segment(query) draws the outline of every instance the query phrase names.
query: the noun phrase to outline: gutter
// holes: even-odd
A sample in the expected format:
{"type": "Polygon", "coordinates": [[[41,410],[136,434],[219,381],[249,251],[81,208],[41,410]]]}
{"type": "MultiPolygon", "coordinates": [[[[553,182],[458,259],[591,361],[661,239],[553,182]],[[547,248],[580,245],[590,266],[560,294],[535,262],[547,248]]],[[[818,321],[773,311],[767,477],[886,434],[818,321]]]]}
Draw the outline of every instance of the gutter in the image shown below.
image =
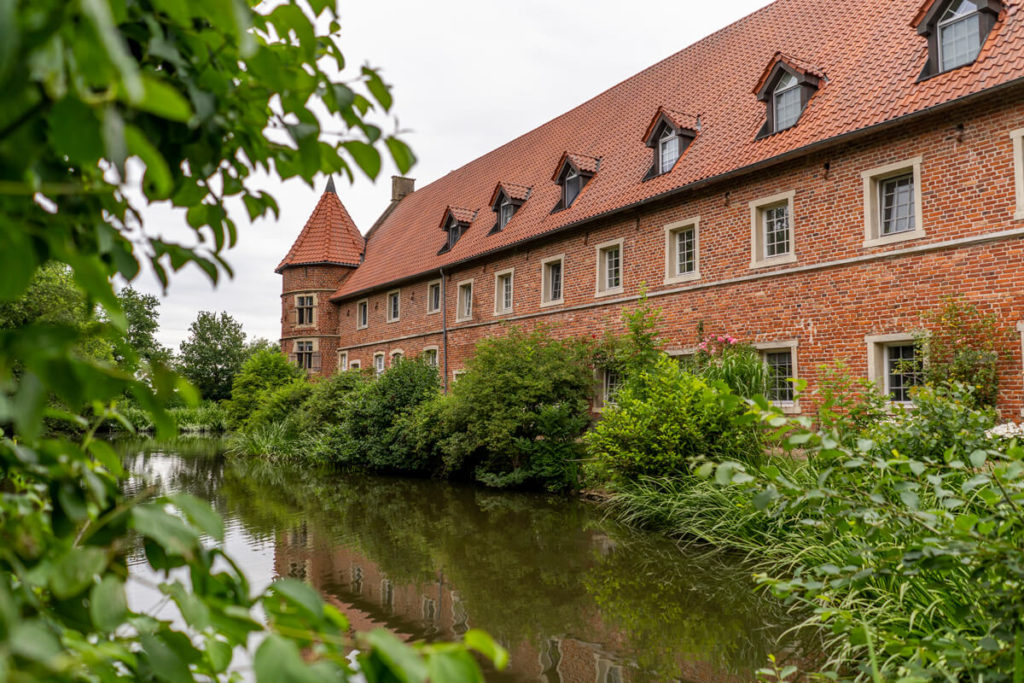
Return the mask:
{"type": "Polygon", "coordinates": [[[446,394],[449,390],[449,374],[448,351],[447,299],[446,296],[446,279],[443,266],[439,270],[441,281],[442,323],[443,368],[444,374],[443,387],[446,394]]]}
{"type": "MultiPolygon", "coordinates": [[[[849,141],[857,139],[943,111],[1014,87],[1024,83],[1024,76],[953,100],[949,100],[896,118],[818,141],[761,161],[714,176],[696,181],[638,201],[562,225],[542,233],[508,244],[478,253],[466,258],[446,264],[450,268],[464,265],[497,253],[547,238],[603,219],[632,211],[657,202],[728,180],[746,175],[849,141]]],[[[421,279],[433,271],[425,271],[367,287],[338,297],[329,297],[333,303],[397,285],[404,282],[421,279]]]]}

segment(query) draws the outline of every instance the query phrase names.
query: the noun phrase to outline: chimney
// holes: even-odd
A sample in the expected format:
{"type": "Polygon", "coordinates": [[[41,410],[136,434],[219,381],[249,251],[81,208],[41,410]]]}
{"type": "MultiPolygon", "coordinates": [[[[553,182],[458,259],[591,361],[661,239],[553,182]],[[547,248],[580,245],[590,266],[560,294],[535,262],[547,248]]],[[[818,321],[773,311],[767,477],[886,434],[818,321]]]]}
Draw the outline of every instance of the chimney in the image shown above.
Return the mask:
{"type": "Polygon", "coordinates": [[[415,187],[415,179],[399,176],[392,176],[392,202],[398,202],[406,196],[414,192],[415,187]]]}

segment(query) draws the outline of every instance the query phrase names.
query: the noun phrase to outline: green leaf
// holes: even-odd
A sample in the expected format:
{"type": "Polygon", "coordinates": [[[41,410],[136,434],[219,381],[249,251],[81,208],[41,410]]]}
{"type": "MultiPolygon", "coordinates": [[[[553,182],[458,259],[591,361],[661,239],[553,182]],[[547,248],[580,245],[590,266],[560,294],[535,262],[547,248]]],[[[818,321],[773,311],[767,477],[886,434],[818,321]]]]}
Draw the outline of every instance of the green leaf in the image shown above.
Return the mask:
{"type": "MultiPolygon", "coordinates": [[[[12,631],[8,636],[7,648],[13,653],[29,660],[38,662],[48,666],[53,665],[63,651],[62,646],[52,631],[39,620],[31,620],[22,622],[16,622],[12,631]]],[[[0,662],[0,667],[4,666],[0,662]]]]}
{"type": "Polygon", "coordinates": [[[406,173],[416,164],[416,158],[411,149],[405,143],[398,139],[393,137],[387,137],[385,142],[400,173],[406,173]]]}
{"type": "Polygon", "coordinates": [[[144,91],[144,99],[134,104],[139,109],[169,120],[185,123],[189,121],[193,114],[190,104],[180,92],[170,85],[149,75],[143,75],[142,80],[144,91]]]}
{"type": "Polygon", "coordinates": [[[101,574],[107,565],[107,555],[104,549],[96,547],[85,547],[72,549],[57,562],[52,569],[49,578],[50,587],[56,597],[63,599],[74,597],[86,589],[93,581],[95,576],[101,574]]]}
{"type": "Polygon", "coordinates": [[[150,143],[137,128],[128,125],[125,129],[125,137],[128,153],[136,156],[143,161],[147,169],[145,176],[147,195],[150,199],[160,200],[169,198],[173,185],[171,171],[159,150],[150,143]]]}
{"type": "Polygon", "coordinates": [[[465,633],[464,640],[466,646],[478,652],[492,662],[492,663],[498,670],[502,670],[507,666],[509,659],[508,653],[504,648],[497,644],[489,634],[481,630],[475,629],[470,629],[465,633]]]}
{"type": "Polygon", "coordinates": [[[186,493],[178,493],[168,496],[172,503],[182,510],[191,523],[209,536],[218,541],[224,541],[224,526],[223,521],[219,514],[206,502],[186,493]]]}
{"type": "Polygon", "coordinates": [[[158,679],[167,683],[190,683],[194,680],[185,661],[180,657],[178,652],[174,649],[163,639],[155,635],[143,634],[139,639],[143,650],[152,668],[153,672],[158,679]]]}
{"type": "Polygon", "coordinates": [[[972,465],[976,468],[981,468],[985,463],[987,459],[987,453],[982,450],[975,450],[970,454],[969,459],[972,465]]]}
{"type": "Polygon", "coordinates": [[[54,105],[47,117],[50,138],[58,152],[67,155],[72,162],[83,167],[87,167],[96,164],[104,153],[100,123],[93,110],[74,97],[66,97],[54,105]]]}
{"type": "Polygon", "coordinates": [[[381,160],[379,152],[373,146],[358,140],[351,140],[342,143],[343,146],[363,172],[370,178],[376,178],[380,171],[381,167],[381,160]]]}
{"type": "Polygon", "coordinates": [[[400,641],[388,631],[378,628],[364,635],[365,641],[373,648],[397,678],[405,683],[421,683],[427,679],[428,673],[427,666],[412,648],[400,641]]]}
{"type": "Polygon", "coordinates": [[[38,263],[35,252],[31,245],[26,234],[20,230],[5,230],[3,247],[0,251],[0,272],[4,273],[0,280],[0,300],[12,300],[24,291],[31,281],[38,263]]]}
{"type": "Polygon", "coordinates": [[[102,125],[101,130],[105,153],[105,158],[115,166],[120,174],[121,178],[125,178],[125,162],[127,158],[127,149],[123,118],[114,106],[108,106],[103,110],[102,125]]]}
{"type": "Polygon", "coordinates": [[[376,71],[368,67],[363,67],[362,72],[366,79],[367,88],[373,96],[381,105],[385,111],[390,110],[393,102],[388,86],[385,84],[376,71]]]}
{"type": "Polygon", "coordinates": [[[427,664],[429,681],[469,683],[482,683],[484,679],[477,664],[471,655],[463,650],[433,652],[429,655],[427,664]]]}
{"type": "Polygon", "coordinates": [[[110,61],[120,74],[123,86],[129,101],[137,103],[144,97],[145,91],[139,75],[136,61],[132,58],[110,11],[110,6],[106,0],[80,0],[82,11],[91,22],[110,61]]]}
{"type": "Polygon", "coordinates": [[[205,640],[207,657],[211,667],[215,673],[222,673],[226,671],[232,660],[233,650],[231,644],[219,639],[214,636],[207,636],[205,640]]]}
{"type": "Polygon", "coordinates": [[[112,633],[126,620],[128,609],[123,582],[115,576],[107,574],[91,591],[89,609],[93,623],[101,632],[112,633]]]}
{"type": "Polygon", "coordinates": [[[695,470],[695,474],[698,478],[705,479],[709,478],[714,472],[716,465],[712,462],[706,462],[701,465],[695,470]]]}
{"type": "Polygon", "coordinates": [[[132,515],[134,526],[140,533],[156,542],[169,554],[191,557],[197,547],[198,535],[180,519],[172,515],[156,505],[149,504],[137,506],[132,510],[132,515]]]}
{"type": "Polygon", "coordinates": [[[290,578],[283,578],[273,583],[268,590],[283,597],[291,603],[299,607],[317,620],[323,617],[323,602],[319,594],[309,585],[301,581],[290,578]]]}
{"type": "Polygon", "coordinates": [[[954,521],[954,528],[962,532],[969,532],[979,520],[979,516],[972,514],[963,514],[957,516],[954,521]]]}
{"type": "Polygon", "coordinates": [[[256,674],[256,680],[262,683],[320,683],[319,677],[307,667],[295,643],[276,634],[272,634],[267,636],[256,652],[254,660],[254,667],[256,674]]]}

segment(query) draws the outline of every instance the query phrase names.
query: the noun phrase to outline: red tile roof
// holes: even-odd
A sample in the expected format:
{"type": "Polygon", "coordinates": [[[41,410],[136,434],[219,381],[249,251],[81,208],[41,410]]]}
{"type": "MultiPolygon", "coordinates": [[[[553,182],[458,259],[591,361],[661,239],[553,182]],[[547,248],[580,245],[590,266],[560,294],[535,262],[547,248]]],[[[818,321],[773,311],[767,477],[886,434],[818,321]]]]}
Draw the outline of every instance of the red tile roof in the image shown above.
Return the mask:
{"type": "Polygon", "coordinates": [[[458,222],[464,224],[471,224],[475,218],[478,212],[474,210],[460,207],[448,206],[442,216],[441,228],[445,228],[449,213],[458,222]]]}
{"type": "Polygon", "coordinates": [[[759,94],[777,65],[782,62],[800,73],[812,75],[820,79],[825,79],[826,75],[822,70],[798,58],[777,51],[764,70],[761,77],[751,92],[759,94]]]}
{"type": "MultiPolygon", "coordinates": [[[[698,185],[821,142],[913,114],[982,91],[1024,79],[1024,0],[1010,0],[974,64],[918,82],[927,57],[926,41],[911,26],[922,0],[779,0],[688,47],[536,129],[488,153],[404,198],[368,241],[365,261],[335,295],[342,297],[429,272],[690,186],[698,185]],[[764,122],[765,106],[751,91],[777,52],[796,56],[828,75],[829,85],[818,90],[796,126],[758,141],[757,134],[764,122]],[[497,183],[508,177],[534,188],[508,227],[498,233],[470,229],[450,251],[438,255],[443,236],[432,244],[429,232],[450,205],[485,207],[497,183]],[[699,114],[703,129],[672,172],[641,182],[651,163],[651,151],[638,139],[660,106],[699,114]],[[601,158],[600,169],[569,209],[551,214],[561,190],[550,178],[553,167],[566,150],[601,158]]],[[[486,209],[476,217],[489,225],[494,219],[486,209]]]]}
{"type": "Polygon", "coordinates": [[[532,188],[528,186],[509,182],[500,182],[495,188],[488,205],[493,207],[497,200],[499,192],[502,190],[509,199],[519,201],[525,201],[529,196],[532,188]]]}
{"type": "Polygon", "coordinates": [[[329,263],[343,265],[358,266],[362,259],[364,240],[358,229],[337,195],[331,178],[317,205],[286,256],[274,271],[281,272],[285,267],[293,266],[329,263]]]}

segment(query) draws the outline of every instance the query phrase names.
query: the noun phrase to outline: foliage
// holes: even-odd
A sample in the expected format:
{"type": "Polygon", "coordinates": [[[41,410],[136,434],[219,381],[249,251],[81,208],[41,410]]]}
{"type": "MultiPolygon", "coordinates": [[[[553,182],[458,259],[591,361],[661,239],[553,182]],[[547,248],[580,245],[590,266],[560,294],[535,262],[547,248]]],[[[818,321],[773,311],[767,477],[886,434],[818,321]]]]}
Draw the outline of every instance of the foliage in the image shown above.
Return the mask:
{"type": "Polygon", "coordinates": [[[871,428],[887,416],[891,405],[889,399],[878,388],[877,384],[866,378],[860,377],[852,377],[846,364],[839,361],[832,364],[819,366],[817,422],[821,428],[843,438],[856,440],[863,431],[871,428]]]}
{"type": "Polygon", "coordinates": [[[1005,335],[1000,330],[994,315],[983,315],[974,304],[950,297],[941,308],[923,313],[924,331],[918,335],[917,343],[921,351],[925,381],[934,384],[958,382],[975,387],[974,398],[983,406],[995,406],[998,395],[998,371],[1000,342],[1005,335]]]}
{"type": "Polygon", "coordinates": [[[430,464],[411,459],[400,445],[402,441],[403,417],[421,404],[439,396],[440,385],[437,369],[420,359],[402,359],[393,360],[391,367],[374,381],[358,383],[347,395],[340,406],[334,457],[342,464],[363,466],[379,471],[422,473],[430,464]]]}
{"type": "Polygon", "coordinates": [[[723,382],[737,395],[746,398],[766,395],[769,384],[769,373],[759,352],[749,345],[740,342],[729,334],[706,337],[698,345],[696,353],[687,360],[687,366],[699,375],[709,384],[723,382]]]}
{"type": "Polygon", "coordinates": [[[279,352],[264,350],[253,355],[242,364],[238,373],[234,376],[231,389],[231,399],[227,404],[227,409],[229,424],[233,429],[243,428],[262,405],[267,393],[289,384],[303,377],[303,372],[279,352]]]}
{"type": "Polygon", "coordinates": [[[816,430],[808,418],[788,418],[761,399],[744,419],[760,422],[784,435],[784,449],[801,453],[803,458],[759,463],[721,462],[711,481],[642,482],[617,500],[621,513],[635,522],[649,520],[678,534],[749,551],[757,566],[757,580],[805,614],[803,630],[821,635],[826,662],[822,666],[831,678],[907,681],[954,680],[1008,680],[1024,675],[1024,664],[1017,655],[1024,630],[1020,555],[1024,493],[1024,449],[985,436],[993,423],[993,413],[975,408],[970,386],[951,385],[920,390],[914,396],[914,407],[851,434],[852,421],[816,430]]]}
{"type": "Polygon", "coordinates": [[[588,453],[618,482],[641,476],[672,477],[687,474],[705,462],[719,462],[725,459],[747,459],[759,455],[762,447],[755,428],[736,424],[735,417],[746,409],[744,403],[723,384],[713,388],[668,357],[660,356],[651,366],[626,382],[616,395],[616,404],[605,408],[601,420],[585,438],[588,453]]]}
{"type": "Polygon", "coordinates": [[[313,384],[309,398],[304,401],[296,417],[297,427],[300,432],[313,433],[329,425],[338,425],[342,421],[345,402],[350,393],[358,389],[368,382],[368,378],[356,371],[336,373],[313,384]]]}
{"type": "Polygon", "coordinates": [[[648,302],[645,289],[642,288],[640,298],[636,306],[623,312],[623,322],[626,328],[626,334],[617,335],[609,331],[600,345],[592,352],[594,365],[599,368],[615,371],[626,379],[650,368],[661,354],[664,343],[656,332],[662,323],[662,314],[660,309],[652,308],[648,302]]]}
{"type": "Polygon", "coordinates": [[[450,422],[459,436],[449,440],[445,447],[445,463],[448,471],[470,473],[486,485],[500,487],[515,486],[544,487],[557,490],[576,487],[578,478],[577,470],[582,451],[579,439],[589,425],[589,396],[593,387],[593,378],[585,348],[575,343],[553,339],[544,327],[528,332],[512,327],[506,335],[481,339],[466,366],[466,371],[451,388],[453,398],[448,405],[454,412],[450,422]]]}
{"type": "Polygon", "coordinates": [[[250,430],[277,424],[284,425],[294,437],[297,416],[303,405],[310,397],[313,392],[313,385],[304,378],[295,378],[290,382],[276,387],[272,386],[264,390],[254,404],[258,406],[244,422],[246,428],[250,430]]]}
{"type": "MultiPolygon", "coordinates": [[[[475,664],[458,645],[424,645],[413,650],[380,632],[350,638],[346,620],[307,586],[284,580],[253,596],[248,582],[222,551],[223,525],[209,507],[186,494],[128,501],[119,493],[117,455],[94,432],[113,413],[103,408],[128,396],[152,418],[160,437],[174,430],[163,404],[178,393],[195,403],[195,391],[160,362],[151,364],[146,384],[83,348],[90,340],[121,344],[129,324],[110,280],[117,275],[132,282],[144,257],[166,287],[171,272],[193,263],[215,281],[229,269],[220,254],[236,242],[236,226],[224,207],[240,199],[252,219],[278,211],[274,197],[251,187],[254,172],[311,181],[317,173],[362,170],[373,178],[380,171],[380,147],[385,145],[402,173],[414,162],[408,147],[365,119],[372,108],[391,109],[390,89],[372,68],[364,68],[358,84],[335,83],[330,72],[345,65],[335,35],[319,35],[311,12],[322,16],[330,2],[282,2],[258,11],[246,2],[133,2],[42,0],[30,3],[0,2],[0,290],[0,304],[19,301],[48,261],[65,264],[82,302],[103,307],[102,320],[94,325],[31,316],[0,330],[0,423],[14,426],[0,438],[0,672],[19,680],[227,680],[235,649],[259,642],[253,661],[257,680],[345,680],[352,669],[346,655],[358,647],[362,674],[371,679],[423,680],[430,671],[449,670],[460,680],[481,680],[475,664]],[[125,549],[132,534],[143,538],[147,561],[154,569],[188,568],[190,582],[165,579],[159,588],[179,606],[181,624],[130,611],[124,597],[125,549]],[[144,198],[184,208],[201,246],[193,249],[166,241],[148,229],[126,186],[128,161],[141,171],[144,198]],[[85,431],[80,439],[41,437],[44,414],[60,417],[85,431]],[[340,128],[330,142],[322,139],[321,120],[340,128]],[[51,397],[63,408],[47,408],[51,397]]],[[[504,653],[481,635],[466,645],[498,661],[504,653]]],[[[230,384],[218,376],[206,389],[208,398],[226,394],[230,384]]],[[[339,30],[332,14],[329,31],[339,30]]]]}
{"type": "Polygon", "coordinates": [[[125,334],[125,342],[130,350],[126,351],[123,347],[115,352],[115,361],[125,370],[132,373],[138,372],[143,366],[147,366],[155,360],[167,364],[171,359],[171,351],[159,343],[155,338],[155,334],[159,328],[159,300],[155,296],[138,292],[130,285],[117,292],[118,300],[127,320],[127,328],[125,334]]]}
{"type": "Polygon", "coordinates": [[[199,391],[202,397],[211,400],[221,400],[231,397],[233,381],[246,359],[245,336],[241,324],[224,311],[220,315],[202,310],[190,326],[188,338],[181,342],[178,360],[180,371],[199,391]]]}

